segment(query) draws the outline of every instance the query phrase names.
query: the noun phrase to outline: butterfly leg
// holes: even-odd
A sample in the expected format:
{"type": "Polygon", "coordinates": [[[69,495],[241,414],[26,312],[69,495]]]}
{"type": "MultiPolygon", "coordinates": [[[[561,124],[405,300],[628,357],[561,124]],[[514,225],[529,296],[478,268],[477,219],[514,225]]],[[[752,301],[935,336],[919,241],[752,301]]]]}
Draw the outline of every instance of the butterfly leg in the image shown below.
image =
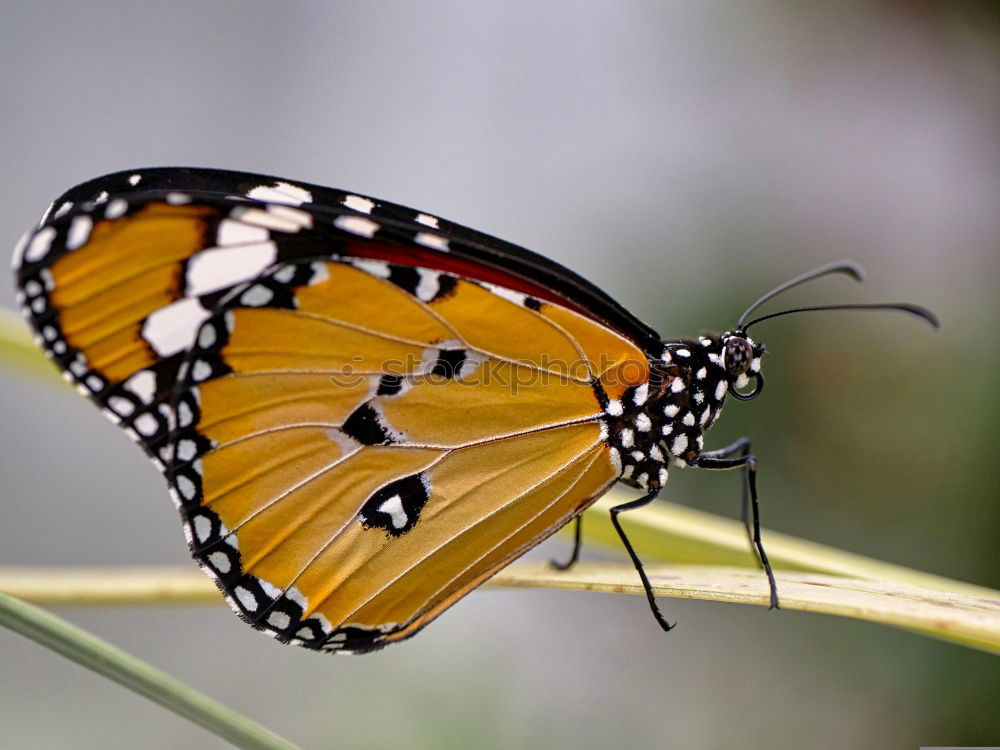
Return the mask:
{"type": "Polygon", "coordinates": [[[660,488],[655,488],[639,499],[615,506],[610,509],[611,520],[638,573],[648,600],[650,607],[657,622],[665,632],[671,630],[674,626],[666,621],[658,607],[648,578],[646,574],[642,563],[621,526],[618,519],[620,513],[643,507],[651,502],[658,494],[660,488]]]}
{"type": "MultiPolygon", "coordinates": [[[[745,465],[742,470],[741,493],[741,505],[740,520],[745,528],[750,549],[762,565],[754,540],[753,530],[749,517],[750,496],[749,489],[749,467],[745,465]]],[[[738,454],[742,457],[748,456],[751,448],[751,438],[744,437],[723,448],[717,450],[702,452],[701,456],[709,458],[730,458],[738,454]]]]}
{"type": "MultiPolygon", "coordinates": [[[[714,470],[722,470],[741,469],[746,472],[751,504],[753,523],[753,530],[752,541],[768,579],[770,590],[770,608],[779,608],[776,582],[768,558],[761,542],[759,516],[759,505],[756,485],[757,461],[755,456],[749,453],[736,458],[730,458],[716,455],[736,446],[742,441],[738,441],[732,445],[719,451],[702,453],[695,461],[693,465],[699,468],[714,470]]],[[[742,446],[732,451],[737,452],[743,449],[742,446]]],[[[749,439],[745,447],[749,451],[749,439]]]]}
{"type": "Polygon", "coordinates": [[[575,517],[575,534],[573,550],[569,559],[564,563],[554,559],[550,560],[551,565],[558,570],[566,570],[573,566],[578,561],[581,548],[582,539],[581,535],[582,531],[582,514],[575,517]]]}

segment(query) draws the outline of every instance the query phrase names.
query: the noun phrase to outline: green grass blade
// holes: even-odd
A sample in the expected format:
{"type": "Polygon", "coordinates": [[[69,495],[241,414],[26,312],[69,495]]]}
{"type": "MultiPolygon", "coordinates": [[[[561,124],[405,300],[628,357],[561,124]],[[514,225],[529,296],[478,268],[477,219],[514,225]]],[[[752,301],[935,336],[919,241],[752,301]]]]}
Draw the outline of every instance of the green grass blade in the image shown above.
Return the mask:
{"type": "MultiPolygon", "coordinates": [[[[776,571],[781,608],[849,617],[900,627],[962,645],[1000,654],[1000,592],[993,591],[991,598],[946,592],[899,582],[793,572],[776,571]]],[[[760,571],[719,566],[653,565],[644,566],[655,594],[661,596],[769,606],[769,591],[765,577],[760,571]]],[[[612,593],[645,594],[634,569],[630,563],[581,563],[566,572],[555,571],[548,564],[524,563],[510,566],[494,579],[495,585],[596,591],[612,593]]]]}
{"type": "MultiPolygon", "coordinates": [[[[718,565],[757,568],[756,558],[752,555],[744,528],[740,522],[671,503],[658,501],[648,506],[622,515],[620,519],[633,545],[643,560],[653,562],[657,560],[698,565],[718,565]]],[[[794,537],[763,528],[762,539],[773,568],[874,580],[892,581],[924,588],[960,593],[975,597],[997,598],[998,592],[988,588],[958,581],[892,564],[794,537]]],[[[609,508],[631,498],[625,491],[615,488],[585,513],[583,524],[584,540],[621,552],[621,543],[610,521],[609,508]]]]}
{"type": "MultiPolygon", "coordinates": [[[[879,579],[787,571],[776,572],[782,608],[850,617],[904,628],[974,648],[1000,654],[1000,592],[976,587],[976,594],[955,591],[964,584],[928,587],[895,579],[879,579]]],[[[93,606],[219,604],[218,590],[207,577],[195,570],[166,567],[122,568],[94,568],[0,567],[0,589],[37,603],[52,605],[93,606]]],[[[656,595],[768,606],[768,591],[764,575],[757,569],[711,565],[668,565],[653,563],[646,566],[656,595]]],[[[563,573],[546,564],[520,561],[503,570],[489,582],[489,586],[547,588],[634,594],[643,593],[637,576],[630,562],[582,563],[563,573]]],[[[933,583],[940,584],[947,580],[932,575],[933,583]]],[[[925,575],[907,570],[911,578],[925,575]]]]}
{"type": "Polygon", "coordinates": [[[47,360],[32,338],[26,322],[16,312],[0,307],[0,363],[9,371],[24,377],[34,379],[40,378],[53,383],[61,382],[57,368],[47,360]]]}
{"type": "Polygon", "coordinates": [[[101,639],[31,604],[0,592],[0,624],[168,709],[239,747],[257,750],[290,750],[296,746],[228,708],[199,693],[195,690],[101,639]]]}

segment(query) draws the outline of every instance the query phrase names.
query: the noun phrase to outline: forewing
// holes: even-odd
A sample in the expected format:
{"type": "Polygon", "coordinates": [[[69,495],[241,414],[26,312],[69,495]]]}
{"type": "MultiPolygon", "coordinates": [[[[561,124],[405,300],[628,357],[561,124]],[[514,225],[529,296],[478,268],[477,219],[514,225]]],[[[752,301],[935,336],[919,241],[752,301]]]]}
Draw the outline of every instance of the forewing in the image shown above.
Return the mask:
{"type": "Polygon", "coordinates": [[[95,200],[107,200],[109,196],[122,195],[134,201],[173,192],[189,196],[196,202],[243,198],[293,205],[317,214],[325,214],[328,221],[344,212],[364,216],[386,227],[392,226],[409,237],[408,244],[433,250],[446,246],[451,254],[448,271],[458,275],[494,283],[530,294],[539,293],[606,325],[653,354],[661,349],[659,335],[599,288],[564,266],[524,248],[437,216],[379,199],[347,191],[265,175],[227,170],[169,167],[123,171],[98,178],[74,187],[54,202],[43,219],[67,213],[95,200]]]}

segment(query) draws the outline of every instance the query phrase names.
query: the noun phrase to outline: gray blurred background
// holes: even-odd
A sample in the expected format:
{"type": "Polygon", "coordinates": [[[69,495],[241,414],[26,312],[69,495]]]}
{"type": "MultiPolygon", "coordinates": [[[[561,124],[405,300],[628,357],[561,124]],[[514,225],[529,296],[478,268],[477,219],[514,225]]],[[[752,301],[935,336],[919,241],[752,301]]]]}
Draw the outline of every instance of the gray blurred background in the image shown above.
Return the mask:
{"type": "MultiPolygon", "coordinates": [[[[1000,15],[992,2],[625,2],[25,3],[0,2],[0,246],[10,247],[59,193],[79,181],[120,169],[157,165],[200,165],[262,172],[364,192],[439,214],[540,251],[589,277],[667,336],[728,328],[747,304],[769,287],[814,265],[843,257],[857,258],[871,273],[865,288],[835,278],[788,296],[783,303],[908,300],[933,308],[945,323],[939,333],[901,315],[803,315],[761,325],[754,334],[768,344],[768,390],[753,404],[731,406],[708,442],[714,448],[744,433],[755,438],[766,526],[883,559],[987,585],[1000,586],[996,454],[1000,226],[1000,15]]],[[[664,637],[640,598],[579,593],[493,590],[474,593],[412,641],[371,656],[332,658],[282,646],[242,625],[224,608],[68,612],[67,616],[306,746],[347,748],[752,746],[831,748],[1000,743],[1000,671],[995,657],[878,626],[821,616],[719,604],[663,601],[678,629],[664,637]]],[[[156,472],[122,434],[75,394],[0,371],[0,564],[190,564],[173,507],[156,472]]],[[[0,631],[0,747],[217,747],[204,732],[17,637],[0,631]]],[[[667,494],[673,500],[732,516],[738,511],[736,478],[674,471],[667,494]]],[[[564,554],[566,542],[552,541],[540,553],[564,554]]],[[[9,285],[0,285],[0,305],[14,304],[9,285]]]]}

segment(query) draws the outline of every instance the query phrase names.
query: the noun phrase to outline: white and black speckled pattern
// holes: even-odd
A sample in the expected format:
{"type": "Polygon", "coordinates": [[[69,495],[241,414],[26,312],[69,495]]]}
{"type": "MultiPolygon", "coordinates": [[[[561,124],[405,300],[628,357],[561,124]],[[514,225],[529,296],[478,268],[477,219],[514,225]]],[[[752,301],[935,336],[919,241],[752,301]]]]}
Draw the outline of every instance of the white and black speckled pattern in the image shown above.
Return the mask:
{"type": "Polygon", "coordinates": [[[643,490],[662,487],[666,483],[669,465],[685,466],[694,464],[703,449],[704,441],[703,433],[719,418],[729,387],[744,388],[751,380],[746,373],[732,375],[725,368],[725,351],[733,338],[745,339],[754,355],[747,371],[752,374],[760,373],[760,357],[764,349],[742,334],[729,332],[712,337],[702,337],[698,340],[666,342],[661,359],[651,363],[654,376],[651,383],[630,389],[621,399],[610,401],[605,409],[608,416],[609,440],[614,452],[613,459],[620,464],[621,482],[643,490]]]}

